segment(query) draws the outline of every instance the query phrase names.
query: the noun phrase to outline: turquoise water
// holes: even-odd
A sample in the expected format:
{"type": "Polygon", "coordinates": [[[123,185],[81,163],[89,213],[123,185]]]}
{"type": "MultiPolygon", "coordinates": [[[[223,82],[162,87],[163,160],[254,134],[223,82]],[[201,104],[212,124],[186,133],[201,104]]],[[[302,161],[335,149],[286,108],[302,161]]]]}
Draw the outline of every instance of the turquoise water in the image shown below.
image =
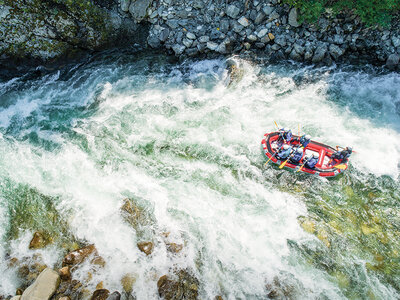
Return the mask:
{"type": "Polygon", "coordinates": [[[1,225],[0,270],[5,274],[0,283],[0,294],[13,294],[21,282],[15,269],[6,264],[7,254],[19,258],[39,252],[49,266],[58,267],[68,243],[82,241],[95,244],[107,265],[89,278],[90,264],[85,264],[73,275],[92,291],[101,280],[109,290],[122,290],[121,279],[127,272],[135,274],[134,293],[138,299],[157,298],[157,279],[175,268],[190,268],[200,281],[199,294],[201,299],[212,299],[219,294],[225,299],[264,299],[272,293],[294,299],[397,299],[400,293],[399,260],[400,251],[399,178],[400,144],[400,75],[375,69],[345,66],[318,68],[293,64],[265,65],[235,58],[241,72],[231,83],[224,59],[175,63],[160,55],[146,54],[142,56],[110,53],[102,55],[85,64],[75,65],[35,78],[26,76],[0,83],[0,203],[1,225]],[[264,133],[275,130],[274,120],[280,125],[311,134],[313,139],[332,145],[353,146],[356,152],[352,157],[349,170],[342,176],[329,180],[290,172],[271,166],[265,167],[259,144],[264,133]],[[133,199],[150,217],[145,229],[137,231],[122,218],[120,208],[126,197],[133,199]],[[53,243],[41,250],[28,250],[33,231],[44,231],[53,236],[53,243]],[[138,241],[152,241],[156,247],[148,258],[135,246],[138,241]],[[183,250],[175,255],[166,250],[168,241],[184,245],[183,250]]]}

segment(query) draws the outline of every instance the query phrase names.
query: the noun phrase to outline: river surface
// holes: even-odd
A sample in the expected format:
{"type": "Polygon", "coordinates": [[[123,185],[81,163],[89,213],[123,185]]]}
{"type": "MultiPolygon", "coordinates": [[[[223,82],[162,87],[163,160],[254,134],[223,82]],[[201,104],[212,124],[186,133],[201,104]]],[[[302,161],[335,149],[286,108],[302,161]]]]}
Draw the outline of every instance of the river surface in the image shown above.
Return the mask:
{"type": "Polygon", "coordinates": [[[69,66],[38,77],[27,75],[0,83],[0,294],[14,294],[21,282],[16,268],[6,263],[9,256],[21,259],[40,253],[48,266],[58,268],[66,250],[66,246],[72,239],[95,245],[107,264],[88,277],[89,264],[84,265],[72,275],[84,283],[91,292],[101,280],[109,291],[122,290],[121,279],[126,273],[134,273],[133,293],[139,299],[158,298],[157,281],[162,275],[187,267],[199,281],[199,298],[209,300],[220,294],[224,299],[267,299],[267,295],[295,299],[400,299],[400,75],[370,67],[340,66],[319,68],[289,63],[272,65],[235,58],[240,70],[230,78],[225,59],[172,62],[162,55],[144,54],[105,53],[85,63],[69,66]],[[313,139],[334,146],[354,146],[349,170],[335,179],[325,179],[292,172],[267,165],[260,151],[262,135],[275,129],[274,121],[297,132],[309,133],[313,139]],[[124,198],[131,198],[148,215],[148,224],[139,231],[126,222],[120,211],[124,198]],[[40,250],[29,250],[28,246],[35,230],[52,234],[53,243],[40,250]],[[154,252],[147,257],[136,245],[139,241],[153,241],[154,252]],[[183,245],[181,252],[170,253],[165,241],[183,245]]]}

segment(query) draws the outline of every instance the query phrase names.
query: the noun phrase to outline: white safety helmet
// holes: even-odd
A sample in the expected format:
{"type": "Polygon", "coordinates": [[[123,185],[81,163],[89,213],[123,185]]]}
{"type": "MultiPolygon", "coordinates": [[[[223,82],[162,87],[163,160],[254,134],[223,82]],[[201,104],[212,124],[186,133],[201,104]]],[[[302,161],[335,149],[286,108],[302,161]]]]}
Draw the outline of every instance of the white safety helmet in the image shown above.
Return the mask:
{"type": "Polygon", "coordinates": [[[311,137],[308,133],[306,136],[305,134],[305,139],[310,140],[311,138],[311,137]]]}
{"type": "Polygon", "coordinates": [[[297,147],[297,152],[299,153],[303,153],[303,149],[299,147],[298,149],[297,147]]]}
{"type": "Polygon", "coordinates": [[[350,147],[347,147],[348,150],[352,151],[352,147],[348,146],[350,147]]]}
{"type": "Polygon", "coordinates": [[[284,151],[285,150],[289,149],[289,145],[285,144],[283,147],[284,151]]]}
{"type": "Polygon", "coordinates": [[[284,133],[285,132],[287,132],[291,129],[287,128],[283,128],[284,133]]]}

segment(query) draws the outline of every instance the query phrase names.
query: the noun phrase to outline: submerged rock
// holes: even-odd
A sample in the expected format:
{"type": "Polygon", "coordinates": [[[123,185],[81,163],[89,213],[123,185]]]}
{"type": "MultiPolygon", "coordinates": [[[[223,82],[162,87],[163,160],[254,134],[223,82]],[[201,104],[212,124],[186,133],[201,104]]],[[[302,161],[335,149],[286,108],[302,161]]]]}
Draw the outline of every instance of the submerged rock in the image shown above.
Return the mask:
{"type": "Polygon", "coordinates": [[[171,243],[167,243],[167,250],[173,253],[178,253],[183,249],[183,245],[181,244],[171,243]]]}
{"type": "Polygon", "coordinates": [[[151,242],[141,242],[137,244],[138,248],[147,255],[150,255],[152,253],[153,247],[153,243],[151,242]]]}
{"type": "Polygon", "coordinates": [[[79,264],[85,260],[89,255],[93,254],[98,257],[98,255],[97,250],[93,244],[88,246],[74,251],[66,255],[63,261],[62,265],[65,266],[69,265],[71,266],[79,264]]]}
{"type": "Polygon", "coordinates": [[[46,246],[49,242],[41,232],[35,232],[31,241],[29,245],[29,249],[40,249],[46,246]]]}
{"type": "Polygon", "coordinates": [[[136,281],[134,274],[130,273],[128,273],[123,276],[121,280],[121,284],[125,292],[130,293],[131,293],[133,289],[133,285],[136,281]]]}
{"type": "Polygon", "coordinates": [[[64,266],[66,267],[62,267],[59,271],[60,276],[61,280],[65,281],[69,281],[71,279],[71,275],[70,268],[69,266],[64,266]]]}
{"type": "Polygon", "coordinates": [[[26,289],[22,295],[21,300],[46,300],[50,298],[54,294],[60,283],[60,277],[57,272],[49,268],[47,268],[40,274],[33,284],[26,289]]]}
{"type": "Polygon", "coordinates": [[[106,300],[108,297],[110,293],[107,289],[97,289],[93,294],[91,298],[91,300],[106,300]]]}
{"type": "Polygon", "coordinates": [[[395,66],[398,66],[400,60],[400,56],[397,54],[393,54],[389,55],[386,62],[386,66],[390,69],[393,69],[397,67],[395,66]]]}
{"type": "Polygon", "coordinates": [[[197,299],[198,295],[198,280],[186,270],[181,270],[176,273],[178,277],[177,281],[173,279],[167,275],[160,277],[157,283],[159,295],[166,300],[173,299],[175,300],[184,299],[188,300],[197,299]]]}
{"type": "Polygon", "coordinates": [[[118,291],[114,291],[113,293],[108,296],[107,300],[120,300],[121,296],[121,295],[118,291]]]}

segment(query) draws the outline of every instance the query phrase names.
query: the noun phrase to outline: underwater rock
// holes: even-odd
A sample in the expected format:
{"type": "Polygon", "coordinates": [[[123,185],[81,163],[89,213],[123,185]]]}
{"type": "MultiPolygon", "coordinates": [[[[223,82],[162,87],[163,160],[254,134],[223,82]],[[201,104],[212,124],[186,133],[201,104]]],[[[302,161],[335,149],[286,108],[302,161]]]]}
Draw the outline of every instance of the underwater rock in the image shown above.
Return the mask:
{"type": "Polygon", "coordinates": [[[93,294],[91,298],[91,300],[106,300],[108,297],[110,293],[107,289],[97,289],[93,294]]]}
{"type": "Polygon", "coordinates": [[[54,294],[58,287],[60,283],[60,277],[58,273],[50,268],[46,268],[37,278],[33,284],[26,289],[22,295],[21,300],[45,300],[50,298],[54,294]]]}
{"type": "Polygon", "coordinates": [[[98,256],[97,250],[94,245],[94,244],[82,248],[74,251],[73,251],[66,255],[63,261],[62,265],[64,266],[71,265],[71,266],[79,264],[85,260],[86,258],[92,254],[94,254],[98,256]]]}
{"type": "Polygon", "coordinates": [[[66,266],[59,269],[59,273],[61,280],[65,281],[69,281],[71,279],[71,275],[70,268],[69,266],[66,266]]]}
{"type": "Polygon", "coordinates": [[[178,280],[174,280],[166,275],[161,276],[157,283],[159,295],[163,298],[167,300],[172,299],[176,300],[183,299],[189,300],[190,299],[197,299],[198,295],[198,287],[199,281],[192,275],[186,270],[181,270],[176,273],[178,280]]]}
{"type": "Polygon", "coordinates": [[[114,291],[113,293],[108,296],[107,300],[120,300],[121,296],[121,295],[118,291],[114,291]]]}
{"type": "Polygon", "coordinates": [[[129,273],[123,276],[121,280],[121,284],[125,292],[130,293],[132,292],[133,288],[133,284],[135,283],[136,279],[134,275],[135,274],[129,273]]]}
{"type": "Polygon", "coordinates": [[[137,244],[138,248],[147,255],[150,255],[152,253],[153,247],[153,243],[151,242],[141,242],[137,244]]]}
{"type": "Polygon", "coordinates": [[[165,244],[167,245],[167,250],[173,253],[178,253],[183,249],[183,245],[182,244],[170,243],[165,244]]]}
{"type": "Polygon", "coordinates": [[[31,241],[29,245],[29,249],[40,249],[45,247],[49,242],[44,236],[41,232],[35,232],[31,241]]]}

